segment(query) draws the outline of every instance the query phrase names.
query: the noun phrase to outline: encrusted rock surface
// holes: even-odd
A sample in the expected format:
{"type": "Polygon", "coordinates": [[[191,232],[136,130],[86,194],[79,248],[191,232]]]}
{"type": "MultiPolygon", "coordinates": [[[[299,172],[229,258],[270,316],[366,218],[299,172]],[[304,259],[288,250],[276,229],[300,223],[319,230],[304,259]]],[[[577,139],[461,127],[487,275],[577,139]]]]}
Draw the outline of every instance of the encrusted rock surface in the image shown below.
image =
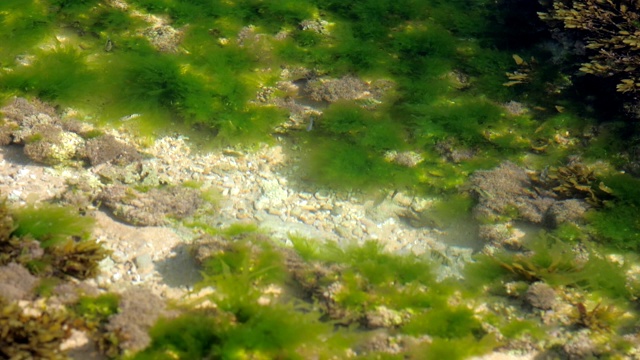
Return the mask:
{"type": "Polygon", "coordinates": [[[33,291],[40,281],[35,277],[23,266],[15,263],[11,263],[0,267],[0,298],[11,301],[16,300],[25,300],[32,299],[34,294],[33,291]]]}
{"type": "Polygon", "coordinates": [[[142,157],[134,146],[125,143],[115,138],[114,135],[106,134],[87,140],[83,150],[83,154],[88,160],[91,166],[94,166],[109,162],[113,162],[121,166],[141,159],[142,157]]]}
{"type": "Polygon", "coordinates": [[[478,198],[479,204],[475,209],[476,216],[483,219],[494,220],[506,214],[511,213],[511,217],[517,217],[533,223],[541,223],[549,207],[555,202],[554,198],[539,195],[532,190],[532,183],[525,170],[510,162],[505,162],[495,169],[475,172],[471,179],[472,187],[478,198]]]}
{"type": "Polygon", "coordinates": [[[143,226],[154,225],[163,225],[167,223],[170,218],[181,219],[191,215],[203,204],[203,200],[200,195],[199,191],[190,188],[171,186],[173,187],[153,188],[146,192],[142,192],[123,185],[112,185],[104,189],[100,198],[105,206],[112,210],[115,216],[131,224],[143,226]]]}
{"type": "Polygon", "coordinates": [[[525,295],[525,298],[528,303],[535,308],[544,310],[548,310],[552,309],[556,301],[556,293],[550,286],[542,282],[538,282],[531,285],[530,286],[525,295]]]}

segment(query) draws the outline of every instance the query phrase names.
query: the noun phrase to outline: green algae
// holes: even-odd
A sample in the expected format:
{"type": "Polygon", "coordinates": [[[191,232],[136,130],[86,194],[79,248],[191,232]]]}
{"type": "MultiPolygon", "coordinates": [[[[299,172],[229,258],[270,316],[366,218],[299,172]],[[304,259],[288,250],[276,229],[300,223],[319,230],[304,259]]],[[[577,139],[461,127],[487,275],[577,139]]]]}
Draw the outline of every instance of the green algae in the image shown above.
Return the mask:
{"type": "Polygon", "coordinates": [[[81,297],[73,307],[75,314],[83,320],[88,328],[94,330],[98,327],[107,323],[109,317],[117,313],[120,297],[115,294],[105,294],[95,297],[81,297]]]}
{"type": "MultiPolygon", "coordinates": [[[[424,171],[399,169],[383,162],[384,150],[422,149],[426,153],[434,143],[450,137],[489,153],[496,146],[501,150],[499,156],[527,151],[528,147],[522,136],[531,131],[532,123],[504,116],[491,99],[508,99],[512,91],[502,86],[506,62],[512,62],[511,53],[481,46],[465,37],[478,36],[489,29],[487,18],[491,12],[487,4],[428,2],[363,1],[348,7],[332,2],[182,1],[133,1],[132,5],[155,14],[168,14],[177,28],[188,23],[177,54],[159,54],[140,34],[144,25],[140,20],[101,1],[56,1],[44,14],[55,21],[74,24],[77,34],[88,34],[81,39],[83,48],[99,53],[90,61],[79,51],[51,75],[39,76],[45,69],[38,67],[7,74],[5,92],[26,92],[65,104],[78,106],[99,108],[101,120],[111,121],[138,113],[136,123],[153,121],[159,127],[177,120],[207,130],[213,137],[213,143],[223,146],[269,140],[275,128],[286,120],[286,113],[275,108],[248,104],[262,86],[276,84],[278,66],[299,63],[321,74],[340,76],[348,73],[373,78],[387,77],[399,84],[393,103],[375,111],[357,110],[357,102],[332,105],[325,115],[327,127],[316,129],[329,142],[306,142],[313,153],[309,178],[326,185],[352,187],[397,184],[404,187],[429,172],[440,172],[452,180],[425,178],[426,188],[450,191],[460,186],[466,171],[442,170],[443,164],[428,163],[424,171]],[[350,106],[352,111],[373,119],[348,132],[331,127],[331,118],[350,106]],[[328,21],[327,33],[300,29],[300,21],[320,18],[328,21]],[[456,71],[466,72],[470,80],[463,84],[451,80],[450,74],[456,71]],[[349,151],[355,146],[353,157],[331,162],[338,151],[349,151]],[[275,40],[272,35],[283,30],[291,34],[283,40],[275,40]],[[248,36],[237,35],[243,25],[253,25],[248,36]],[[352,145],[335,150],[332,142],[346,142],[352,145]],[[466,11],[450,13],[451,7],[464,7],[466,11]],[[105,44],[109,40],[114,48],[105,53],[105,44]],[[78,73],[69,73],[70,68],[84,69],[78,73]]],[[[472,169],[490,166],[476,162],[472,169]]]]}
{"type": "Polygon", "coordinates": [[[95,220],[90,217],[79,215],[75,209],[52,205],[44,205],[40,206],[32,206],[21,208],[14,210],[13,215],[16,226],[13,235],[21,237],[29,236],[39,241],[43,247],[60,245],[69,238],[74,238],[84,240],[88,239],[94,226],[95,220]]]}
{"type": "Polygon", "coordinates": [[[96,80],[95,74],[88,66],[85,54],[71,47],[63,46],[58,46],[50,50],[43,50],[36,52],[36,58],[33,64],[19,68],[3,77],[3,83],[2,87],[4,91],[21,92],[34,95],[44,100],[57,101],[67,103],[74,99],[81,98],[88,89],[90,84],[96,80]]]}

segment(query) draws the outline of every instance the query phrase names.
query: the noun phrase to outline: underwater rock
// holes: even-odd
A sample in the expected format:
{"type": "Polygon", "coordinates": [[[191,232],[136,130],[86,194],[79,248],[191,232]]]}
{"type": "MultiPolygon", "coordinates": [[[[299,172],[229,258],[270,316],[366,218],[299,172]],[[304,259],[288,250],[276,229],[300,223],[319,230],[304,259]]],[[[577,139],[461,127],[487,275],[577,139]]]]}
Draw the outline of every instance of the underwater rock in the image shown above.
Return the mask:
{"type": "Polygon", "coordinates": [[[102,178],[103,182],[112,183],[134,184],[149,187],[155,187],[173,182],[167,175],[159,173],[159,163],[156,158],[146,160],[133,162],[125,166],[119,166],[115,164],[107,163],[100,166],[96,167],[96,173],[102,178]]]}
{"type": "Polygon", "coordinates": [[[424,159],[422,155],[413,151],[409,151],[399,152],[393,150],[385,153],[384,156],[385,160],[397,164],[401,166],[412,168],[424,161],[424,159]]]}
{"type": "Polygon", "coordinates": [[[196,189],[181,187],[154,188],[146,192],[141,192],[123,185],[114,185],[106,188],[101,194],[101,198],[105,206],[112,210],[114,215],[125,222],[135,225],[147,226],[162,225],[166,224],[170,217],[181,219],[192,215],[203,203],[200,191],[196,189]]]}
{"type": "Polygon", "coordinates": [[[555,201],[550,194],[540,195],[532,190],[532,183],[525,170],[510,162],[505,162],[496,168],[489,170],[476,171],[471,177],[472,191],[480,203],[474,208],[474,214],[476,218],[493,221],[507,221],[513,219],[521,219],[537,224],[541,224],[548,210],[555,201]]]}
{"type": "Polygon", "coordinates": [[[79,135],[84,138],[90,138],[97,131],[93,125],[86,123],[76,119],[69,119],[65,118],[65,119],[61,121],[60,125],[63,130],[75,133],[79,135]]]}
{"type": "Polygon", "coordinates": [[[475,155],[476,151],[472,149],[465,148],[461,146],[457,146],[451,141],[446,140],[436,143],[435,149],[440,155],[449,161],[455,163],[460,163],[460,162],[472,159],[475,155]]]}
{"type": "Polygon", "coordinates": [[[41,124],[34,127],[31,131],[31,135],[28,139],[24,147],[24,153],[31,159],[37,162],[49,165],[56,165],[72,159],[76,154],[79,148],[84,144],[84,140],[78,135],[74,133],[65,131],[59,126],[50,124],[41,124]]]}
{"type": "Polygon", "coordinates": [[[504,222],[506,223],[488,224],[481,224],[478,228],[478,236],[489,243],[497,246],[510,248],[513,249],[518,249],[522,247],[521,240],[525,235],[522,231],[513,227],[513,222],[504,222]]]}
{"type": "Polygon", "coordinates": [[[546,215],[548,225],[552,228],[558,227],[561,223],[580,223],[583,219],[585,212],[591,208],[591,206],[583,200],[573,199],[558,201],[551,205],[546,215]]]}
{"type": "Polygon", "coordinates": [[[556,302],[556,294],[554,290],[548,285],[543,282],[537,282],[530,285],[525,295],[525,299],[532,307],[544,310],[551,310],[556,302]]]}
{"type": "Polygon", "coordinates": [[[384,306],[378,306],[372,310],[366,312],[365,317],[365,323],[368,328],[390,328],[402,325],[410,316],[409,314],[405,314],[401,312],[390,309],[384,306]]]}
{"type": "Polygon", "coordinates": [[[569,360],[577,360],[595,358],[596,354],[596,346],[589,336],[589,331],[585,329],[578,333],[570,339],[564,344],[562,348],[569,360]]]}
{"type": "Polygon", "coordinates": [[[85,212],[93,208],[102,190],[103,185],[95,175],[88,173],[75,177],[74,177],[67,180],[67,188],[55,198],[60,202],[59,203],[71,206],[77,209],[81,212],[85,212]]]}
{"type": "Polygon", "coordinates": [[[24,144],[26,140],[35,134],[34,128],[44,125],[49,125],[60,128],[60,120],[57,116],[54,109],[50,106],[37,100],[29,101],[22,98],[16,98],[10,105],[6,106],[0,110],[4,116],[5,125],[3,127],[4,139],[3,143],[6,143],[7,132],[9,132],[13,143],[24,144]]]}
{"type": "Polygon", "coordinates": [[[53,107],[38,100],[34,100],[30,101],[23,98],[15,98],[12,103],[0,109],[0,111],[4,116],[4,120],[7,121],[14,122],[21,126],[31,123],[38,119],[38,116],[41,115],[41,122],[43,118],[49,121],[45,123],[49,123],[57,118],[55,111],[53,107]]]}
{"type": "Polygon", "coordinates": [[[503,108],[511,115],[518,116],[526,114],[529,110],[525,105],[519,102],[514,101],[510,101],[503,104],[502,105],[503,108]]]}
{"type": "Polygon", "coordinates": [[[457,90],[463,90],[471,86],[470,79],[469,81],[469,76],[458,70],[454,70],[445,74],[443,77],[450,81],[452,87],[457,90]]]}
{"type": "Polygon", "coordinates": [[[324,20],[318,19],[310,19],[308,20],[304,20],[299,24],[299,28],[302,30],[315,32],[319,34],[329,34],[328,28],[330,25],[330,23],[324,20]]]}
{"type": "Polygon", "coordinates": [[[4,125],[0,126],[0,146],[6,146],[12,143],[13,139],[12,135],[13,133],[14,127],[10,125],[4,125]]]}
{"type": "Polygon", "coordinates": [[[364,98],[369,96],[367,83],[353,76],[346,76],[339,79],[315,79],[307,81],[304,85],[302,92],[312,100],[320,102],[335,102],[341,100],[352,100],[364,98]]]}
{"type": "Polygon", "coordinates": [[[110,318],[109,322],[106,326],[106,330],[114,333],[118,339],[118,344],[121,351],[137,351],[143,349],[150,344],[151,339],[148,333],[149,329],[154,325],[157,319],[161,316],[171,315],[166,309],[166,305],[164,301],[148,290],[143,288],[131,288],[124,292],[121,296],[118,313],[110,318]]]}
{"type": "Polygon", "coordinates": [[[35,277],[23,266],[14,262],[8,264],[0,267],[0,298],[3,298],[8,301],[25,300],[29,300],[33,298],[34,294],[34,290],[39,283],[39,279],[35,277]]]}
{"type": "Polygon", "coordinates": [[[81,282],[77,283],[73,282],[65,282],[56,286],[53,291],[51,300],[59,303],[65,305],[75,304],[82,296],[96,297],[100,294],[99,290],[86,282],[81,282]]]}
{"type": "Polygon", "coordinates": [[[118,165],[123,166],[142,159],[141,155],[134,146],[121,142],[112,135],[103,135],[87,141],[81,154],[88,159],[91,166],[94,166],[108,162],[114,163],[118,165]]]}
{"type": "Polygon", "coordinates": [[[174,29],[174,28],[168,25],[159,25],[146,29],[143,34],[157,50],[161,52],[172,53],[177,52],[180,43],[183,37],[183,31],[174,29]]]}

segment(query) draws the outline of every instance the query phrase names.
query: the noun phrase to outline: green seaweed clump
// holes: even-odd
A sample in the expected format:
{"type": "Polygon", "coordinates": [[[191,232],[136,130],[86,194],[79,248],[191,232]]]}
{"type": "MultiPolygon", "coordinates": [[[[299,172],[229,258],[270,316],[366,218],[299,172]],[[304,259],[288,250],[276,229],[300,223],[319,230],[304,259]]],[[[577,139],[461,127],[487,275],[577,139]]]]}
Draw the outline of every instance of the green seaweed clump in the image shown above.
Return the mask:
{"type": "MultiPolygon", "coordinates": [[[[341,358],[375,335],[367,330],[385,328],[393,336],[402,334],[417,339],[415,344],[422,344],[421,337],[425,335],[467,344],[466,354],[480,354],[496,346],[482,329],[472,307],[448,305],[447,300],[452,294],[451,284],[437,284],[431,272],[431,264],[421,257],[389,254],[380,243],[372,241],[342,245],[332,242],[320,244],[292,235],[293,249],[280,247],[253,226],[237,225],[212,235],[206,235],[195,243],[193,249],[196,259],[202,263],[204,279],[197,288],[212,287],[216,290],[191,301],[183,314],[177,318],[159,321],[151,331],[152,342],[148,348],[135,355],[134,359],[202,358],[245,358],[262,359],[285,358],[341,358]]],[[[410,356],[422,346],[408,344],[401,349],[403,356],[410,356]]],[[[376,350],[362,350],[363,358],[390,355],[376,350]]]]}
{"type": "Polygon", "coordinates": [[[640,251],[640,221],[637,215],[638,209],[640,206],[640,180],[637,179],[627,174],[616,174],[604,179],[614,198],[612,201],[608,201],[603,208],[596,211],[591,211],[587,213],[586,217],[589,222],[589,228],[592,234],[596,239],[608,246],[620,249],[640,251]]]}
{"type": "Polygon", "coordinates": [[[96,297],[81,297],[73,307],[75,314],[81,318],[89,329],[94,329],[101,325],[105,325],[109,317],[117,313],[118,309],[118,305],[120,300],[118,295],[114,294],[106,294],[96,297]]]}
{"type": "Polygon", "coordinates": [[[17,91],[34,95],[43,100],[65,102],[86,98],[90,86],[95,83],[97,79],[96,74],[87,66],[85,54],[73,47],[60,45],[50,50],[38,50],[34,61],[31,65],[18,67],[15,71],[3,74],[1,89],[5,91],[17,91]]]}
{"type": "Polygon", "coordinates": [[[160,321],[151,331],[152,343],[147,349],[136,355],[135,359],[147,359],[170,358],[169,354],[184,358],[253,358],[257,359],[328,357],[340,354],[345,355],[346,348],[330,323],[319,321],[321,314],[310,306],[288,296],[285,281],[287,277],[283,258],[269,239],[248,227],[238,226],[222,232],[228,234],[202,238],[195,248],[196,256],[203,264],[204,279],[200,287],[212,286],[217,290],[199,301],[201,310],[190,310],[176,319],[160,321]],[[215,303],[215,310],[205,304],[215,303]]]}
{"type": "Polygon", "coordinates": [[[95,221],[93,218],[79,215],[75,209],[54,205],[44,205],[40,206],[29,206],[22,208],[15,209],[12,213],[15,220],[16,228],[12,235],[20,237],[30,236],[40,242],[42,247],[46,247],[60,244],[70,237],[79,240],[84,240],[89,237],[93,228],[95,221]]]}
{"type": "Polygon", "coordinates": [[[0,357],[10,359],[29,359],[33,358],[46,359],[67,359],[66,355],[60,350],[61,343],[70,336],[69,327],[71,319],[65,311],[45,308],[24,309],[16,303],[7,303],[0,298],[0,344],[0,357]]]}
{"type": "Polygon", "coordinates": [[[32,272],[57,276],[70,276],[83,279],[95,276],[98,270],[98,263],[110,253],[90,236],[94,223],[92,218],[79,215],[74,209],[52,205],[32,206],[9,210],[4,203],[1,207],[7,212],[11,210],[11,215],[7,215],[3,223],[7,231],[0,239],[0,263],[4,264],[15,261],[24,265],[32,272]]]}
{"type": "Polygon", "coordinates": [[[582,243],[589,258],[583,259],[575,252],[573,244],[565,243],[547,234],[542,234],[525,245],[524,253],[501,250],[491,255],[483,254],[477,255],[475,263],[468,264],[465,270],[467,280],[472,284],[483,286],[493,284],[500,284],[504,281],[524,281],[528,283],[543,281],[552,286],[565,286],[577,288],[606,296],[613,299],[632,299],[635,295],[636,290],[628,282],[626,275],[628,264],[619,264],[601,255],[602,249],[587,243],[582,243]]]}
{"type": "Polygon", "coordinates": [[[159,321],[150,332],[152,343],[148,348],[134,356],[135,360],[154,359],[200,359],[209,358],[232,359],[298,359],[313,358],[326,359],[346,356],[346,348],[343,340],[336,336],[330,324],[317,321],[318,314],[314,312],[300,312],[290,305],[274,305],[270,306],[258,306],[252,314],[226,314],[208,309],[190,311],[174,319],[159,321]]]}

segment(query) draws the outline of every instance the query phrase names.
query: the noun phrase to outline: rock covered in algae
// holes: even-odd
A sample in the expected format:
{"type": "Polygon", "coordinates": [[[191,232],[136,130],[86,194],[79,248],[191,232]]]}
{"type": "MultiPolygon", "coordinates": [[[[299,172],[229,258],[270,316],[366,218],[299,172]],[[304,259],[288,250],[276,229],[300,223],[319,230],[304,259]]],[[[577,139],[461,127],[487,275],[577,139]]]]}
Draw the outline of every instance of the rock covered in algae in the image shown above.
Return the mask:
{"type": "Polygon", "coordinates": [[[8,264],[0,267],[0,298],[10,301],[19,300],[27,300],[33,298],[34,294],[34,290],[40,281],[35,277],[23,266],[14,262],[8,264]]]}
{"type": "Polygon", "coordinates": [[[122,293],[120,301],[118,314],[111,317],[105,330],[115,333],[118,339],[118,345],[121,351],[129,350],[136,351],[143,349],[150,344],[151,339],[148,333],[149,329],[153,326],[160,316],[167,316],[171,314],[166,309],[166,303],[148,290],[141,288],[132,288],[122,293]]]}
{"type": "Polygon", "coordinates": [[[142,157],[135,147],[125,143],[115,138],[113,135],[106,134],[88,140],[82,150],[83,155],[87,158],[91,166],[95,166],[103,163],[112,162],[122,166],[142,159],[142,157]]]}
{"type": "Polygon", "coordinates": [[[556,301],[556,294],[554,290],[548,285],[542,282],[536,282],[530,286],[525,295],[525,298],[528,303],[535,308],[544,310],[548,310],[552,309],[556,301]]]}
{"type": "Polygon", "coordinates": [[[49,165],[56,165],[74,158],[80,147],[84,145],[84,140],[77,134],[63,130],[60,126],[49,124],[44,124],[36,126],[32,130],[32,135],[28,138],[24,148],[25,154],[31,159],[37,162],[49,165]]]}
{"type": "Polygon", "coordinates": [[[114,215],[122,220],[135,225],[150,226],[166,224],[170,217],[181,219],[191,215],[203,205],[204,201],[199,190],[185,187],[175,187],[153,188],[146,192],[139,191],[123,185],[114,185],[106,188],[103,192],[101,196],[104,205],[111,209],[114,215]]]}
{"type": "Polygon", "coordinates": [[[506,162],[491,170],[476,171],[471,178],[472,189],[478,199],[479,203],[474,210],[476,217],[491,220],[496,220],[503,217],[523,219],[532,223],[542,223],[545,215],[550,206],[555,202],[551,194],[543,197],[532,190],[532,182],[525,170],[510,162],[506,162]]]}

